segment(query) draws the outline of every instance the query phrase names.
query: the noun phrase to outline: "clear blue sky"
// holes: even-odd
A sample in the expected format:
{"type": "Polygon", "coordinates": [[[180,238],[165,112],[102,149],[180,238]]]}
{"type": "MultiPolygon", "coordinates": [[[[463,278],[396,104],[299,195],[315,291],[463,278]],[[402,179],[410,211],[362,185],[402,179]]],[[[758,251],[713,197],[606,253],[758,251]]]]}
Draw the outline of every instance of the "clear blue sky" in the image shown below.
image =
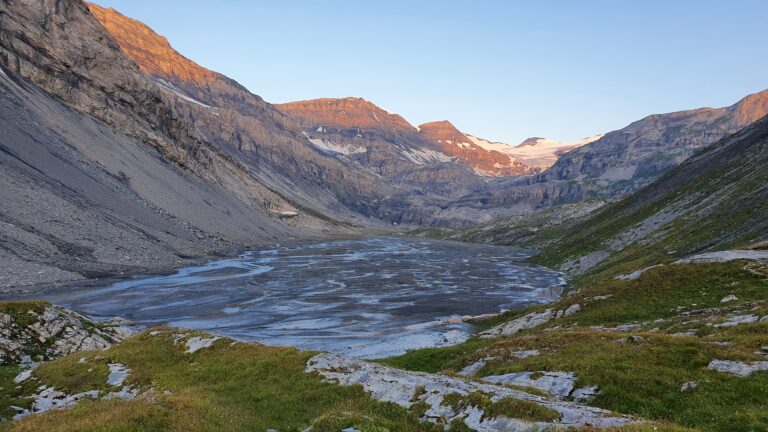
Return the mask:
{"type": "Polygon", "coordinates": [[[168,39],[177,50],[204,66],[228,75],[271,103],[326,97],[360,96],[401,115],[414,124],[447,118],[467,133],[515,144],[532,135],[568,140],[619,128],[646,115],[705,106],[728,106],[747,94],[768,88],[768,0],[567,0],[533,1],[494,0],[438,1],[397,0],[379,1],[345,0],[216,1],[186,0],[96,0],[144,22],[168,39]]]}

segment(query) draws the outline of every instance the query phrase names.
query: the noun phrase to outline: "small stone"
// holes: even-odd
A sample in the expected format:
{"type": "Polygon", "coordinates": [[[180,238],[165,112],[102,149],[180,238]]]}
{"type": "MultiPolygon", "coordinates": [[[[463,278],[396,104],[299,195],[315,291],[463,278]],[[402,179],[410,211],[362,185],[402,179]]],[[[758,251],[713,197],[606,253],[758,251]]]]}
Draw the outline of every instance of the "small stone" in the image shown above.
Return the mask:
{"type": "Polygon", "coordinates": [[[680,392],[685,392],[694,390],[698,388],[698,383],[695,381],[691,381],[684,383],[681,387],[680,392]]]}
{"type": "Polygon", "coordinates": [[[756,315],[741,315],[727,318],[725,322],[718,324],[714,324],[714,327],[720,328],[724,328],[731,327],[743,324],[748,324],[757,323],[759,319],[756,315]]]}
{"type": "Polygon", "coordinates": [[[588,402],[594,399],[599,393],[599,388],[596,384],[595,386],[590,386],[579,388],[573,391],[572,396],[573,400],[580,402],[588,402]]]}
{"type": "Polygon", "coordinates": [[[744,362],[723,360],[712,360],[709,364],[707,368],[711,370],[727,373],[738,376],[745,377],[750,375],[755,372],[762,371],[768,371],[768,361],[748,363],[744,362]]]}
{"type": "Polygon", "coordinates": [[[563,316],[569,316],[580,311],[581,307],[579,304],[574,304],[570,306],[564,311],[563,316]]]}
{"type": "Polygon", "coordinates": [[[186,343],[187,349],[184,353],[193,353],[201,349],[210,347],[214,341],[218,340],[218,337],[210,338],[203,338],[195,336],[189,339],[186,343]]]}
{"type": "Polygon", "coordinates": [[[113,386],[122,386],[124,382],[127,378],[130,371],[125,365],[117,363],[108,363],[109,370],[109,374],[107,380],[107,384],[113,386]]]}
{"type": "Polygon", "coordinates": [[[721,299],[720,303],[727,303],[733,301],[738,300],[738,299],[735,295],[731,294],[721,299]]]}
{"type": "Polygon", "coordinates": [[[27,370],[20,373],[14,378],[13,382],[17,384],[18,384],[26,380],[31,376],[32,372],[31,370],[27,370]]]}

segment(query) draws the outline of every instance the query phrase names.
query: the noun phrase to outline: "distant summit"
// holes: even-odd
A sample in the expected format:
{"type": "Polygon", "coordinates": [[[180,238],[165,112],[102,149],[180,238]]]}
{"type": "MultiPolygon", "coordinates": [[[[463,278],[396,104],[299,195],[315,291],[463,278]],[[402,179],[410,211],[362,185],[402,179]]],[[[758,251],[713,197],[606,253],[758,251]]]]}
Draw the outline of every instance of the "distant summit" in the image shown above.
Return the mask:
{"type": "MultiPolygon", "coordinates": [[[[386,153],[391,157],[405,156],[407,160],[418,165],[451,163],[469,167],[480,176],[515,176],[536,172],[516,158],[476,144],[449,121],[430,122],[415,127],[401,116],[383,109],[362,98],[348,97],[344,98],[325,98],[293,102],[273,105],[280,111],[296,120],[317,147],[338,154],[362,154],[371,149],[386,153]],[[371,134],[380,134],[392,148],[385,148],[386,144],[371,134]]],[[[362,158],[361,162],[373,164],[378,168],[385,164],[389,166],[388,170],[402,171],[402,167],[392,168],[401,163],[394,160],[382,161],[383,155],[379,153],[376,157],[362,158]]]]}
{"type": "Polygon", "coordinates": [[[516,146],[511,145],[499,142],[494,142],[468,135],[474,144],[484,148],[505,154],[520,161],[533,169],[543,170],[554,164],[560,156],[574,149],[595,141],[603,137],[602,133],[576,141],[563,143],[559,141],[540,137],[534,137],[528,138],[516,146]]]}

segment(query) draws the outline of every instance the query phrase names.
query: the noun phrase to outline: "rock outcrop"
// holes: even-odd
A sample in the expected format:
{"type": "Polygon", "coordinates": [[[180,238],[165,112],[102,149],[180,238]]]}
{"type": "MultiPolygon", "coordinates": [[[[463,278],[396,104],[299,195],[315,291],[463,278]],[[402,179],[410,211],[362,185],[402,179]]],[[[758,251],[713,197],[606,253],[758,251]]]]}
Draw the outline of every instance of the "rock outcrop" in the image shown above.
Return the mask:
{"type": "Polygon", "coordinates": [[[733,250],[732,248],[748,244],[760,244],[766,240],[768,223],[768,173],[764,168],[768,160],[768,118],[764,118],[694,155],[650,185],[621,201],[607,206],[568,229],[568,234],[543,255],[543,259],[565,263],[581,260],[594,254],[601,254],[604,258],[588,271],[598,271],[610,262],[632,257],[639,262],[635,268],[645,268],[649,262],[637,258],[649,255],[660,256],[659,261],[676,261],[681,264],[690,263],[723,262],[733,260],[764,260],[767,254],[761,250],[733,250]]]}
{"type": "MultiPolygon", "coordinates": [[[[162,270],[183,265],[184,257],[202,257],[233,252],[245,245],[299,237],[310,238],[338,229],[349,231],[318,210],[327,204],[348,215],[358,214],[338,203],[341,190],[331,191],[314,181],[314,189],[263,168],[238,161],[219,144],[231,123],[228,113],[185,100],[158,83],[121,52],[118,45],[80,0],[5,2],[0,5],[0,116],[3,134],[0,151],[3,202],[11,203],[0,211],[1,258],[6,265],[0,275],[0,290],[4,291],[99,276],[162,270]],[[300,217],[286,219],[273,215],[270,210],[296,211],[300,217]],[[210,120],[195,124],[195,113],[210,120]],[[219,130],[213,134],[202,126],[219,130]]],[[[339,187],[348,190],[346,196],[360,198],[365,183],[339,166],[335,170],[339,187]]],[[[288,149],[292,143],[312,154],[310,146],[291,139],[289,133],[273,132],[282,138],[273,142],[288,149]]],[[[278,159],[313,170],[312,158],[296,154],[278,159]]],[[[324,171],[315,170],[315,181],[324,171]]],[[[270,122],[272,132],[281,128],[270,122]]],[[[367,184],[376,184],[372,175],[367,184]]]]}
{"type": "Polygon", "coordinates": [[[132,329],[119,320],[105,323],[100,323],[77,313],[57,306],[34,303],[8,303],[0,306],[0,365],[25,364],[52,359],[82,351],[105,349],[135,333],[132,329]]]}
{"type": "MultiPolygon", "coordinates": [[[[634,190],[645,185],[671,168],[678,165],[702,148],[738,131],[768,114],[768,90],[746,97],[730,107],[714,109],[704,108],[665,114],[651,115],[624,128],[607,134],[599,140],[568,153],[561,158],[542,176],[541,180],[610,182],[625,181],[631,182],[634,190]]],[[[594,189],[598,192],[606,187],[597,184],[594,189]]]]}
{"type": "Polygon", "coordinates": [[[308,361],[306,371],[319,374],[327,379],[343,385],[361,385],[374,399],[394,403],[406,408],[422,405],[424,410],[423,419],[442,424],[449,424],[455,420],[462,421],[470,428],[479,432],[524,431],[540,431],[558,428],[585,427],[602,428],[621,426],[639,422],[633,418],[617,415],[601,409],[564,401],[542,397],[501,385],[486,384],[461,378],[433,374],[405,371],[373,363],[355,360],[332,354],[319,354],[308,361]],[[466,397],[472,394],[484,394],[492,403],[508,398],[538,405],[557,414],[558,420],[536,421],[500,416],[491,417],[486,414],[481,406],[475,406],[470,403],[456,407],[448,403],[448,398],[453,396],[466,397]]]}
{"type": "Polygon", "coordinates": [[[438,121],[423,124],[419,126],[420,133],[429,140],[438,144],[443,152],[461,160],[483,175],[496,176],[515,176],[531,174],[539,170],[530,167],[521,161],[509,155],[494,150],[490,150],[478,145],[470,138],[461,132],[449,121],[438,121]]]}

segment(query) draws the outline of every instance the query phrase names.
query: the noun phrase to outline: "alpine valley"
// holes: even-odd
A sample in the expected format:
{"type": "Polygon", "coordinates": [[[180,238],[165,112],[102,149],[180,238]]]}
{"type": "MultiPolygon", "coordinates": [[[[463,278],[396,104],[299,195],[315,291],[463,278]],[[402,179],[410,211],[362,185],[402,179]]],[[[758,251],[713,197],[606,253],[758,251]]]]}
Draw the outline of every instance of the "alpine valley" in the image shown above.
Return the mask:
{"type": "Polygon", "coordinates": [[[191,61],[148,26],[113,9],[79,0],[0,0],[0,431],[359,431],[768,431],[768,90],[743,96],[729,106],[650,115],[621,128],[566,142],[534,136],[516,145],[481,138],[441,119],[418,125],[359,96],[271,104],[233,79],[191,61]]]}

